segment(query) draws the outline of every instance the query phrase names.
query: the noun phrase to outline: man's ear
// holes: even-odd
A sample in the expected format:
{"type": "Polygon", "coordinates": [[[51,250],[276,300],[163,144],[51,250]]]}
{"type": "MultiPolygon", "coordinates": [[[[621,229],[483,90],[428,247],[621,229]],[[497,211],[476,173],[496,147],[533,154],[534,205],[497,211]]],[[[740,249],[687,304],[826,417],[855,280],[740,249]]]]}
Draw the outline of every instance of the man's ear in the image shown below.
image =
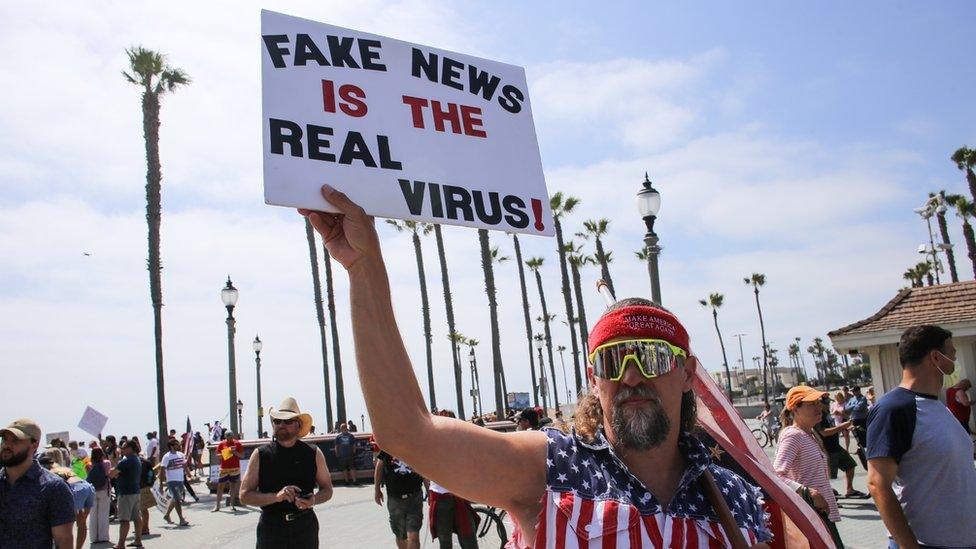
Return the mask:
{"type": "Polygon", "coordinates": [[[696,368],[698,368],[698,364],[697,357],[690,354],[687,360],[686,359],[682,370],[683,374],[682,391],[685,392],[689,391],[693,388],[695,377],[696,368]]]}
{"type": "Polygon", "coordinates": [[[594,374],[593,373],[593,366],[588,365],[586,369],[586,374],[589,385],[596,394],[598,394],[598,389],[594,374]]]}

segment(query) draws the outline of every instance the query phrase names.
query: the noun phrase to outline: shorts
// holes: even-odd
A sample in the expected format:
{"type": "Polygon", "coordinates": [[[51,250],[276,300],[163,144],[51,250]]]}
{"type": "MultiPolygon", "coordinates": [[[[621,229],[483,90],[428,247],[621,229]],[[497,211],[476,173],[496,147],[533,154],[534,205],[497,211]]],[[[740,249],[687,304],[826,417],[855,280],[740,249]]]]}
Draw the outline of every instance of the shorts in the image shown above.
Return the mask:
{"type": "Polygon", "coordinates": [[[183,481],[167,481],[166,484],[167,490],[173,500],[181,503],[184,498],[185,492],[184,490],[183,481]]]}
{"type": "Polygon", "coordinates": [[[141,515],[140,498],[140,494],[132,494],[118,495],[117,500],[117,516],[118,520],[125,522],[131,521],[135,522],[140,520],[141,515]]]}
{"type": "Polygon", "coordinates": [[[338,457],[339,471],[353,470],[354,460],[353,455],[348,457],[338,457]]]}
{"type": "Polygon", "coordinates": [[[235,469],[231,471],[220,471],[218,480],[218,484],[233,483],[239,483],[241,478],[239,473],[239,469],[235,469]]]}
{"type": "Polygon", "coordinates": [[[145,487],[140,489],[140,504],[141,510],[146,511],[156,506],[156,500],[154,496],[150,487],[145,487]]]}
{"type": "Polygon", "coordinates": [[[856,463],[847,451],[841,450],[842,451],[831,452],[828,456],[830,474],[830,478],[837,478],[838,470],[848,471],[853,469],[856,467],[856,463]]]}
{"type": "Polygon", "coordinates": [[[419,532],[422,526],[423,512],[423,503],[420,491],[408,495],[399,497],[388,495],[387,504],[391,529],[397,539],[406,540],[408,532],[419,532]]]}

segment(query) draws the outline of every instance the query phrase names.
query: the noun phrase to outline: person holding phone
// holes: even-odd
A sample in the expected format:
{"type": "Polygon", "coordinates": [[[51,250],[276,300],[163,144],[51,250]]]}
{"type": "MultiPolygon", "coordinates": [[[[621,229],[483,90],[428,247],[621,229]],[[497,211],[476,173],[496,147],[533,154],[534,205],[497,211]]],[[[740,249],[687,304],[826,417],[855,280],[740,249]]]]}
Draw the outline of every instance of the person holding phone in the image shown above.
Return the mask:
{"type": "Polygon", "coordinates": [[[273,442],[259,448],[252,453],[240,487],[240,499],[243,504],[260,506],[261,513],[257,529],[257,549],[287,547],[297,549],[312,549],[318,547],[318,522],[312,506],[330,500],[333,492],[330,474],[322,450],[299,440],[310,432],[312,422],[311,415],[302,412],[294,398],[288,397],[282,401],[280,408],[269,410],[274,432],[273,442]]]}

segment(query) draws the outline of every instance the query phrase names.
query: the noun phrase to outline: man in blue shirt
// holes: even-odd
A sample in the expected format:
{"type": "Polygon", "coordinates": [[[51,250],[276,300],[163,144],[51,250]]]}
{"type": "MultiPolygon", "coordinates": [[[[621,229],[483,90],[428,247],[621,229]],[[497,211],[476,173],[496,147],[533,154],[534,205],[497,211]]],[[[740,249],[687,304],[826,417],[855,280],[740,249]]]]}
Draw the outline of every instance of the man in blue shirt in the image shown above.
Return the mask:
{"type": "Polygon", "coordinates": [[[134,531],[135,541],[131,546],[142,547],[141,540],[142,535],[141,520],[140,491],[140,475],[142,471],[142,464],[131,441],[127,441],[120,446],[124,458],[110,471],[110,476],[117,479],[116,489],[117,499],[117,516],[120,523],[119,541],[116,547],[120,549],[124,548],[130,522],[134,522],[134,531]]]}
{"type": "Polygon", "coordinates": [[[7,547],[49,549],[53,545],[59,549],[69,549],[73,547],[73,536],[72,527],[75,521],[75,514],[72,493],[66,482],[41,466],[33,459],[41,437],[41,429],[34,421],[26,418],[17,420],[0,430],[1,443],[0,450],[0,546],[7,547]]]}
{"type": "Polygon", "coordinates": [[[355,436],[348,431],[348,427],[346,423],[340,424],[340,432],[336,437],[334,446],[336,457],[338,458],[339,468],[347,485],[359,484],[355,477],[354,468],[356,449],[356,443],[355,436]]]}
{"type": "Polygon", "coordinates": [[[898,344],[903,373],[900,385],[884,395],[871,411],[868,422],[868,486],[890,536],[889,548],[940,547],[976,547],[976,469],[973,465],[973,440],[937,397],[943,386],[943,377],[954,373],[956,352],[950,332],[937,326],[926,325],[907,329],[898,344]]]}
{"type": "Polygon", "coordinates": [[[844,406],[845,410],[849,415],[849,418],[853,425],[853,432],[858,445],[857,454],[862,466],[867,470],[867,460],[864,449],[867,445],[867,421],[869,410],[868,402],[866,398],[862,393],[860,387],[855,385],[852,390],[852,395],[846,402],[844,406]]]}

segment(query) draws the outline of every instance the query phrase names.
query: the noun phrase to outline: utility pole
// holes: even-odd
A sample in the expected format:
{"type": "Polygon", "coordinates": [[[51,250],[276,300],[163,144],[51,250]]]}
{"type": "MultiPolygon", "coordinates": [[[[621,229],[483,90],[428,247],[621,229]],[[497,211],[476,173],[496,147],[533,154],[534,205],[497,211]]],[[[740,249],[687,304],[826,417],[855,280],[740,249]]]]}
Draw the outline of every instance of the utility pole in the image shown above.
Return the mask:
{"type": "Polygon", "coordinates": [[[743,346],[742,342],[742,338],[748,334],[743,333],[742,333],[732,335],[738,339],[740,351],[740,356],[739,363],[743,378],[742,382],[741,387],[746,398],[746,404],[749,405],[749,398],[748,391],[746,387],[746,375],[744,363],[743,346]]]}

